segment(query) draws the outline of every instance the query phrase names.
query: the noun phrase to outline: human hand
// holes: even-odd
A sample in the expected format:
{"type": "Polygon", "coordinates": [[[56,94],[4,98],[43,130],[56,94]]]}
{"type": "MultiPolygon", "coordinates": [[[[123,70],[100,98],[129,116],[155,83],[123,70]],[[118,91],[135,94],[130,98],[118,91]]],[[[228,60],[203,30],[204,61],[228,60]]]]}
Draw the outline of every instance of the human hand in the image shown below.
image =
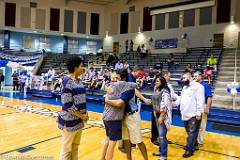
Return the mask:
{"type": "Polygon", "coordinates": [[[196,114],[196,119],[199,120],[201,120],[201,116],[197,115],[196,114]]]}
{"type": "Polygon", "coordinates": [[[163,117],[159,117],[158,119],[158,123],[161,124],[163,123],[163,117]]]}
{"type": "Polygon", "coordinates": [[[145,104],[150,105],[152,103],[151,99],[145,99],[144,102],[145,104]]]}
{"type": "Polygon", "coordinates": [[[204,110],[204,114],[205,112],[208,116],[209,112],[209,107],[205,107],[204,110]]]}
{"type": "Polygon", "coordinates": [[[85,115],[82,115],[81,119],[84,121],[88,121],[89,118],[87,114],[83,114],[85,115]]]}

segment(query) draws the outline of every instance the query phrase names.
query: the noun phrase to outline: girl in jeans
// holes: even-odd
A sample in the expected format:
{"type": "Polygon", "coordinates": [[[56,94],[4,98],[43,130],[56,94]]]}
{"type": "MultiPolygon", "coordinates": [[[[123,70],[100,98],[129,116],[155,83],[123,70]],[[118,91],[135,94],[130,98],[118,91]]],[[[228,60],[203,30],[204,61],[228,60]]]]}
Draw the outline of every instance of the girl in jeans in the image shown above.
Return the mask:
{"type": "Polygon", "coordinates": [[[157,76],[156,79],[154,95],[152,96],[153,110],[156,121],[157,126],[159,134],[160,141],[159,148],[160,156],[160,160],[167,160],[168,150],[168,142],[166,136],[171,124],[172,118],[171,120],[172,114],[172,106],[171,101],[170,90],[167,85],[167,83],[164,77],[160,76],[157,76]]]}

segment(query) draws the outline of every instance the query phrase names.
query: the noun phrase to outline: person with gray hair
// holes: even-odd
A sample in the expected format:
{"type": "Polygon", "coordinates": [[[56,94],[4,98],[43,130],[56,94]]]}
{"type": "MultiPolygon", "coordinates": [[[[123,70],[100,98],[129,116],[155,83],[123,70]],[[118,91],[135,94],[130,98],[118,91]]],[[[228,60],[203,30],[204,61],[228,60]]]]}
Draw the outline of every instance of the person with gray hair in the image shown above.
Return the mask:
{"type": "Polygon", "coordinates": [[[204,109],[205,96],[204,95],[204,87],[200,84],[194,81],[191,74],[189,73],[185,73],[182,78],[182,82],[184,86],[181,92],[181,95],[174,104],[175,105],[180,105],[181,117],[184,122],[184,125],[188,136],[187,137],[187,144],[185,148],[186,150],[184,154],[183,155],[184,158],[187,158],[193,156],[195,149],[195,145],[197,141],[197,138],[201,121],[201,119],[204,109]]]}

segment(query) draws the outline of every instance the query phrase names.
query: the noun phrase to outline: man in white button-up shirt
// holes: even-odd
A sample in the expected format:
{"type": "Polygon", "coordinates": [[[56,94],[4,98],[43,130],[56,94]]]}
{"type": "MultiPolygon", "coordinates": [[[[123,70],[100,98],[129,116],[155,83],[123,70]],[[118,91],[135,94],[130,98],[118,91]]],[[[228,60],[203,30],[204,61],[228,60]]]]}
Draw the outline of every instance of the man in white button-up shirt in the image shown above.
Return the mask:
{"type": "Polygon", "coordinates": [[[188,135],[187,140],[186,151],[183,155],[184,159],[192,156],[194,152],[194,147],[197,141],[197,138],[201,120],[201,117],[204,110],[205,97],[204,94],[204,87],[200,84],[194,81],[193,80],[192,75],[189,73],[185,73],[183,76],[183,82],[184,86],[182,90],[181,95],[177,100],[175,103],[177,105],[181,104],[180,105],[181,116],[183,121],[188,135]]]}

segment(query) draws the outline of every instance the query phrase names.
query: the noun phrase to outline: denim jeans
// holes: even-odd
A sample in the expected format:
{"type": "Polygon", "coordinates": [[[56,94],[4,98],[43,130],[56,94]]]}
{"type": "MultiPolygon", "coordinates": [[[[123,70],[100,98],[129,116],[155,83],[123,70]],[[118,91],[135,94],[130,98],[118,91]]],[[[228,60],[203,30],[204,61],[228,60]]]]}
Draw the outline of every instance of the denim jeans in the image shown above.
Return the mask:
{"type": "Polygon", "coordinates": [[[24,93],[24,91],[25,83],[20,83],[20,92],[23,93],[24,93]]]}
{"type": "Polygon", "coordinates": [[[166,135],[167,135],[167,129],[164,122],[162,124],[158,124],[157,122],[158,131],[160,140],[159,149],[160,157],[163,158],[167,158],[168,152],[168,143],[166,135]]]}
{"type": "Polygon", "coordinates": [[[187,141],[186,150],[192,152],[194,152],[194,147],[197,142],[198,132],[199,132],[200,124],[201,120],[197,120],[196,117],[193,117],[187,121],[184,121],[184,125],[187,133],[188,134],[187,141]]]}

